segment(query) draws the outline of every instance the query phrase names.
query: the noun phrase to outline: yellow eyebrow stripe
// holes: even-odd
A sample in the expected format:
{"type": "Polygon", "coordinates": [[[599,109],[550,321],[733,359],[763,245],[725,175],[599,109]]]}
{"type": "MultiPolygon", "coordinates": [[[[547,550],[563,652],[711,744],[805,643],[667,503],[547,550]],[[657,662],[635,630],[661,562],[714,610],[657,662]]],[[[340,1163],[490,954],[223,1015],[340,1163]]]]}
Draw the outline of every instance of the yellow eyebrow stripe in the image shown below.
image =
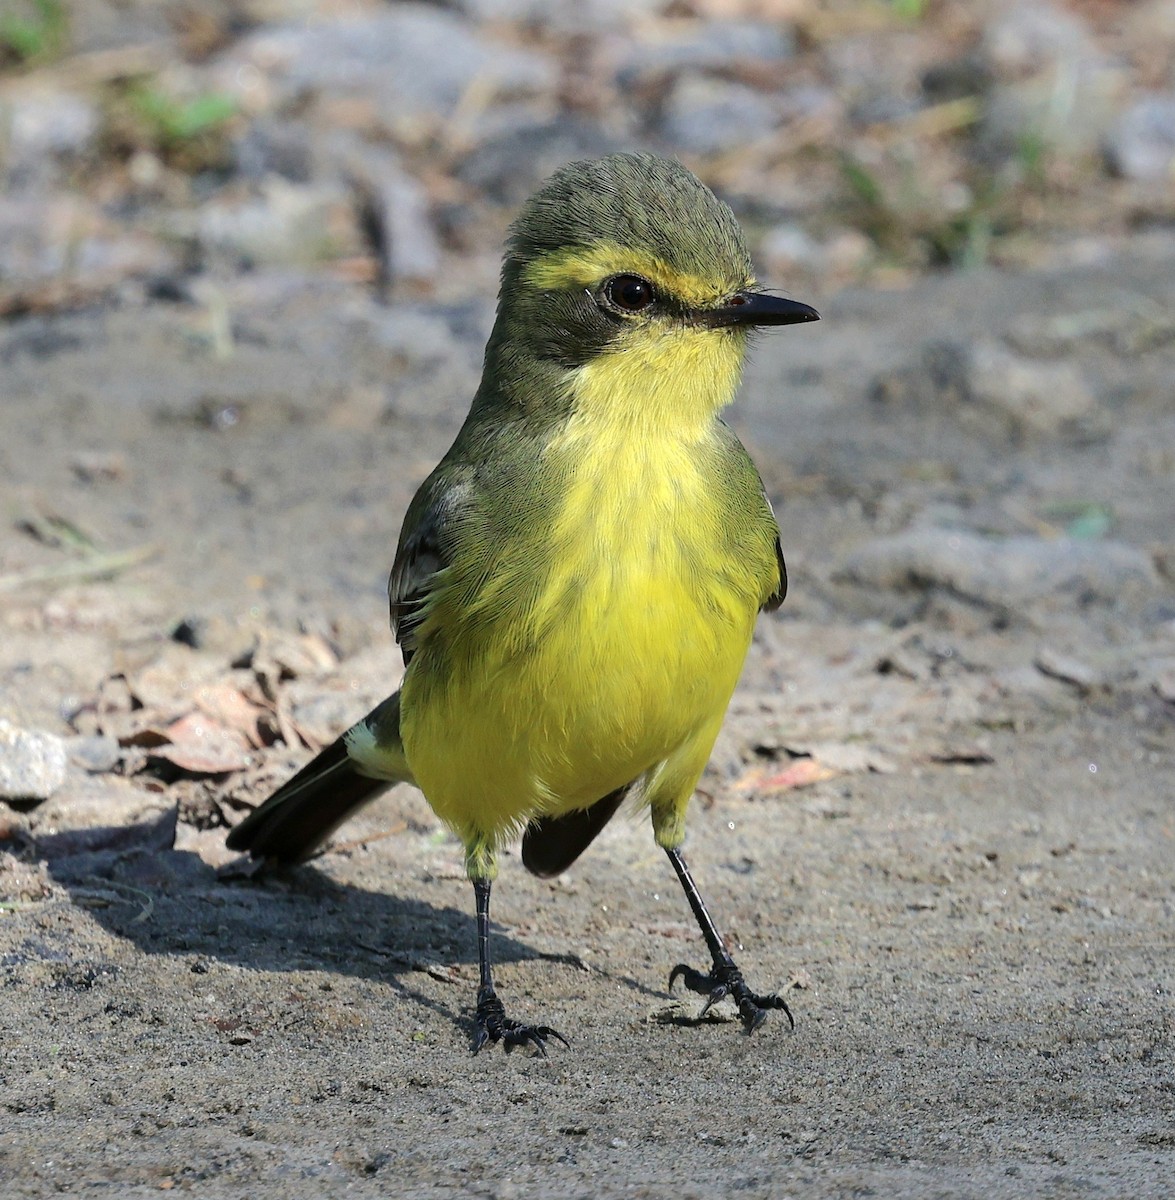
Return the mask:
{"type": "Polygon", "coordinates": [[[640,275],[652,282],[655,287],[693,307],[702,307],[716,303],[742,287],[753,285],[753,280],[713,280],[677,270],[647,251],[604,241],[589,247],[572,247],[551,252],[533,261],[525,267],[524,277],[527,283],[540,290],[561,290],[574,287],[593,288],[610,276],[623,273],[640,275]]]}

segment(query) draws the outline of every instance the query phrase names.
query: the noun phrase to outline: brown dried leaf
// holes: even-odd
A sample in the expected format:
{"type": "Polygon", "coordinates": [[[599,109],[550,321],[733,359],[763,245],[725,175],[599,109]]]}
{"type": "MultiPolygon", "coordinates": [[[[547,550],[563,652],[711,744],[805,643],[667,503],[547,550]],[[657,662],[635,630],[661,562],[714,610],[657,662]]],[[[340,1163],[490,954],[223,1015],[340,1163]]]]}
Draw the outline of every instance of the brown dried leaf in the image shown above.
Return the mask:
{"type": "Polygon", "coordinates": [[[984,765],[994,763],[996,759],[989,751],[979,746],[973,745],[946,746],[936,751],[930,752],[926,757],[931,762],[950,765],[984,765]]]}
{"type": "Polygon", "coordinates": [[[92,698],[81,705],[70,714],[69,723],[80,734],[110,734],[115,737],[123,729],[111,727],[120,725],[118,718],[126,716],[136,709],[137,703],[125,675],[119,673],[106,676],[99,684],[92,698]]]}
{"type": "Polygon", "coordinates": [[[294,748],[298,747],[300,743],[312,750],[317,751],[323,744],[302,735],[301,731],[293,720],[289,710],[289,705],[287,695],[283,692],[278,698],[275,708],[274,715],[281,740],[287,747],[294,748]]]}
{"type": "Polygon", "coordinates": [[[219,775],[241,770],[249,764],[249,755],[233,746],[208,743],[203,745],[185,744],[158,748],[151,757],[157,760],[162,759],[184,771],[197,775],[219,775]]]}
{"type": "Polygon", "coordinates": [[[259,722],[269,709],[254,703],[231,683],[220,682],[200,686],[194,691],[193,700],[197,709],[220,725],[237,732],[254,748],[259,748],[263,743],[259,730],[259,722]]]}
{"type": "Polygon", "coordinates": [[[338,658],[333,649],[324,637],[314,633],[296,635],[272,631],[261,638],[250,655],[248,664],[259,678],[266,682],[272,691],[272,684],[278,680],[320,675],[334,670],[338,663],[338,658]]]}
{"type": "Polygon", "coordinates": [[[173,723],[167,730],[172,744],[157,748],[151,757],[165,760],[185,771],[195,774],[220,774],[241,770],[250,765],[252,758],[247,741],[237,732],[213,721],[204,714],[193,712],[173,723]]]}
{"type": "Polygon", "coordinates": [[[1091,690],[1101,682],[1097,673],[1094,669],[1077,659],[1054,651],[1046,647],[1039,652],[1034,660],[1034,665],[1042,674],[1073,685],[1084,691],[1091,690]]]}
{"type": "Polygon", "coordinates": [[[223,672],[223,662],[214,656],[197,651],[179,643],[169,643],[154,660],[131,677],[130,684],[134,695],[144,707],[183,709],[189,707],[191,696],[199,685],[214,682],[223,672]]]}
{"type": "Polygon", "coordinates": [[[124,747],[133,746],[144,748],[154,748],[171,743],[174,740],[166,724],[149,723],[130,727],[118,738],[119,744],[124,747]]]}
{"type": "Polygon", "coordinates": [[[841,772],[813,758],[801,758],[793,761],[781,769],[761,766],[751,767],[734,785],[737,790],[763,795],[776,794],[804,787],[836,777],[841,772]]]}

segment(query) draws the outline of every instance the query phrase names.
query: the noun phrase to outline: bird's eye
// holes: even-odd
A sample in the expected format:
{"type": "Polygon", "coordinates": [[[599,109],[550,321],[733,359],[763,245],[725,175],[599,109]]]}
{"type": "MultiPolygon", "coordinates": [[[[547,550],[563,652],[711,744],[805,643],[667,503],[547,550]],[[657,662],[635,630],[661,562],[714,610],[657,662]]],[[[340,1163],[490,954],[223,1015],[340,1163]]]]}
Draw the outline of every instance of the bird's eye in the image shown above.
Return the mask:
{"type": "Polygon", "coordinates": [[[610,279],[605,286],[604,296],[612,306],[626,312],[638,312],[650,306],[656,298],[652,285],[646,280],[638,276],[629,274],[621,274],[610,279]]]}

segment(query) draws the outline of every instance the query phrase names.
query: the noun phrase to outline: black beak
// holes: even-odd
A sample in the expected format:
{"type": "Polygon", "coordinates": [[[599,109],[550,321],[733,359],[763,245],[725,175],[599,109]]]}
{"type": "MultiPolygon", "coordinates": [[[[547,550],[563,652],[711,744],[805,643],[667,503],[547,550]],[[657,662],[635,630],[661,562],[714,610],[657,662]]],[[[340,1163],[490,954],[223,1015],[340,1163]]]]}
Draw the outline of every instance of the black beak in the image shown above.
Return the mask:
{"type": "Polygon", "coordinates": [[[695,311],[695,319],[701,323],[716,327],[733,326],[765,326],[797,324],[820,320],[819,313],[813,308],[800,302],[769,294],[746,291],[736,293],[721,307],[695,311]]]}

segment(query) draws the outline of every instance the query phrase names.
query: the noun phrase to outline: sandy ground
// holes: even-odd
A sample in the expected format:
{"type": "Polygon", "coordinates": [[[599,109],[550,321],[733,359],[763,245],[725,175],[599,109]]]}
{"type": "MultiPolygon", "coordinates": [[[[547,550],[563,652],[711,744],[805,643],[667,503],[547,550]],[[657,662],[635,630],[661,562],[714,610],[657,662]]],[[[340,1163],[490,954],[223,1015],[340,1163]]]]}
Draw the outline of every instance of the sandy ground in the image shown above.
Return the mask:
{"type": "MultiPolygon", "coordinates": [[[[895,291],[816,297],[826,321],[761,343],[735,415],[778,503],[793,591],[779,616],[765,620],[691,823],[688,857],[752,984],[785,989],[798,1027],[776,1018],[751,1038],[724,1012],[696,1021],[697,998],[667,995],[669,968],[704,955],[682,898],[643,821],[618,821],[565,879],[538,882],[508,855],[494,896],[500,988],[513,1014],[546,1020],[570,1039],[547,1056],[468,1051],[476,970],[471,899],[455,846],[417,794],[401,788],[339,833],[338,848],[284,878],[222,879],[224,824],[306,753],[275,743],[238,774],[203,778],[152,761],[142,740],[87,772],[76,765],[51,801],[6,817],[10,841],[0,869],[3,1061],[0,1067],[0,1188],[6,1196],[136,1196],[186,1190],[204,1196],[1161,1196],[1175,1194],[1175,1054],[1173,1047],[1175,528],[1175,243],[1153,235],[1096,262],[1017,276],[981,271],[895,291]],[[1071,369],[1092,406],[1047,385],[1014,413],[977,389],[973,359],[991,337],[1033,370],[1071,369]]],[[[92,733],[135,716],[108,699],[122,685],[156,722],[174,719],[201,681],[261,673],[256,646],[299,638],[331,653],[267,676],[299,728],[340,728],[396,680],[382,590],[404,504],[461,419],[489,310],[475,305],[442,371],[387,350],[388,311],[337,286],[251,279],[232,286],[233,352],[216,357],[202,309],[180,304],[22,320],[1,329],[3,569],[10,576],[73,560],[45,531],[56,517],[109,552],[152,547],[155,557],[110,579],[13,588],[0,596],[0,715],[23,727],[92,733]],[[183,619],[195,650],[171,637],[183,619]]]]}

